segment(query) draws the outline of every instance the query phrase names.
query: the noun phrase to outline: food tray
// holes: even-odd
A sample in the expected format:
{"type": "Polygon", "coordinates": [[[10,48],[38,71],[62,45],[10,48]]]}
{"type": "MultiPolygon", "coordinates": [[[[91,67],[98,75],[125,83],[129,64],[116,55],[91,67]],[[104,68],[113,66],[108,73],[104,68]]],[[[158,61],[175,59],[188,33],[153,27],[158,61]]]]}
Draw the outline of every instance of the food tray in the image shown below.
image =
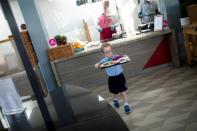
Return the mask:
{"type": "Polygon", "coordinates": [[[102,69],[110,67],[117,65],[126,63],[130,61],[131,61],[129,57],[126,55],[123,56],[123,57],[115,61],[111,61],[103,63],[99,65],[99,68],[102,69]]]}

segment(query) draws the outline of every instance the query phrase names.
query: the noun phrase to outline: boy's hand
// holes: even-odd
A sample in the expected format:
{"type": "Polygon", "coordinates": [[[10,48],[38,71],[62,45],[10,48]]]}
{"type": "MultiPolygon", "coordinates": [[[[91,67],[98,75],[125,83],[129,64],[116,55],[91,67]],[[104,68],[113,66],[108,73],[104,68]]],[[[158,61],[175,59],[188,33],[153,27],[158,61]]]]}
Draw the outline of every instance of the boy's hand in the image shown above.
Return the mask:
{"type": "Polygon", "coordinates": [[[116,64],[120,62],[119,61],[113,61],[115,65],[116,64]]]}
{"type": "Polygon", "coordinates": [[[100,64],[98,63],[96,63],[95,66],[95,68],[99,68],[100,64]]]}

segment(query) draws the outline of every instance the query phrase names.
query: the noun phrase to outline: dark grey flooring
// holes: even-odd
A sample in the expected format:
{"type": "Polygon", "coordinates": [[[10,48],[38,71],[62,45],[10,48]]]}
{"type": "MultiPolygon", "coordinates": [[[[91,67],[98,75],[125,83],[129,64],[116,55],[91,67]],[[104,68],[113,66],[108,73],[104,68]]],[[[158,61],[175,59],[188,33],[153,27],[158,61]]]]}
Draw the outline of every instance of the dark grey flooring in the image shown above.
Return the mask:
{"type": "MultiPolygon", "coordinates": [[[[128,126],[131,131],[197,131],[197,66],[193,67],[185,67],[179,68],[167,67],[163,69],[147,74],[141,75],[127,79],[128,89],[128,93],[127,91],[129,103],[133,106],[134,110],[131,114],[127,115],[124,113],[123,106],[116,110],[121,116],[128,126]]],[[[99,94],[103,97],[110,103],[112,104],[112,95],[109,95],[107,85],[103,85],[93,89],[93,91],[99,94]]]]}

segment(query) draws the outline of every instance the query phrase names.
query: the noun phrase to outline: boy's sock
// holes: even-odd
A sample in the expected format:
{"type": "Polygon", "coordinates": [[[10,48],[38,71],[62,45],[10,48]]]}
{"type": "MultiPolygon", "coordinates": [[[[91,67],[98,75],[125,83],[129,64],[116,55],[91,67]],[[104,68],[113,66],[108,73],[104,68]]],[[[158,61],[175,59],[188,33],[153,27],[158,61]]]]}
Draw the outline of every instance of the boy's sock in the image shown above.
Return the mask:
{"type": "Polygon", "coordinates": [[[114,98],[114,101],[118,101],[119,99],[118,98],[114,98]]]}
{"type": "Polygon", "coordinates": [[[124,106],[129,105],[129,104],[130,103],[126,102],[125,101],[124,106]]]}

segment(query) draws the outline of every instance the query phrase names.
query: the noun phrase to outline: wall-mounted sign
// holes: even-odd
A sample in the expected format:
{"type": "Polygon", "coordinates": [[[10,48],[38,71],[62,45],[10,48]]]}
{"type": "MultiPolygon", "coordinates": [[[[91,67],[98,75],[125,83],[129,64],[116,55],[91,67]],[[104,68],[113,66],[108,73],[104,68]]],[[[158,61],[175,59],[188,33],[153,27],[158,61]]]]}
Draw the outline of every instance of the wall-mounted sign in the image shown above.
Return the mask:
{"type": "Polygon", "coordinates": [[[76,5],[78,6],[83,5],[89,3],[93,3],[98,2],[103,0],[76,0],[76,5]]]}
{"type": "Polygon", "coordinates": [[[52,39],[49,39],[49,42],[50,46],[55,46],[57,43],[55,39],[54,38],[50,38],[52,39]]]}
{"type": "Polygon", "coordinates": [[[89,2],[87,1],[89,0],[76,0],[76,5],[78,6],[83,5],[89,2]]]}

